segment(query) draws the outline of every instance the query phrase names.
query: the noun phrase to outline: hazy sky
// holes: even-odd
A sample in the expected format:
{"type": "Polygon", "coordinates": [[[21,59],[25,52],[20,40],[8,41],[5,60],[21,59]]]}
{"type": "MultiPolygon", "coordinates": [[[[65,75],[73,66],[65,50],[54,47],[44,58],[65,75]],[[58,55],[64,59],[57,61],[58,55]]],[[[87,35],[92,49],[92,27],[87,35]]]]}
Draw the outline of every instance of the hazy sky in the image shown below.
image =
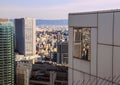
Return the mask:
{"type": "Polygon", "coordinates": [[[30,17],[42,19],[67,19],[68,17],[68,13],[78,12],[99,10],[114,9],[119,9],[120,7],[120,0],[1,0],[0,3],[0,17],[7,18],[13,18],[26,17],[30,17]]]}

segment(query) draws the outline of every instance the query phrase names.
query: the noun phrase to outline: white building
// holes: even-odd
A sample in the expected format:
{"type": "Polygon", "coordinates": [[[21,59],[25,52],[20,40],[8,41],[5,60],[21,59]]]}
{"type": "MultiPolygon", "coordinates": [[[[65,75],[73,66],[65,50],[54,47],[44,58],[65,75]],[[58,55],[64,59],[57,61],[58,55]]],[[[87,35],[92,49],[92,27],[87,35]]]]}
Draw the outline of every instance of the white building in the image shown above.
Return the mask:
{"type": "Polygon", "coordinates": [[[119,85],[120,83],[120,39],[120,10],[110,10],[106,11],[98,11],[94,12],[74,13],[70,13],[69,16],[69,74],[68,79],[69,81],[69,85],[119,85]]]}
{"type": "Polygon", "coordinates": [[[27,55],[31,55],[35,54],[36,50],[36,45],[35,47],[36,41],[36,35],[35,34],[36,30],[36,26],[35,19],[29,18],[22,18],[20,19],[15,19],[15,26],[16,30],[15,28],[16,38],[16,49],[20,54],[27,55]]]}

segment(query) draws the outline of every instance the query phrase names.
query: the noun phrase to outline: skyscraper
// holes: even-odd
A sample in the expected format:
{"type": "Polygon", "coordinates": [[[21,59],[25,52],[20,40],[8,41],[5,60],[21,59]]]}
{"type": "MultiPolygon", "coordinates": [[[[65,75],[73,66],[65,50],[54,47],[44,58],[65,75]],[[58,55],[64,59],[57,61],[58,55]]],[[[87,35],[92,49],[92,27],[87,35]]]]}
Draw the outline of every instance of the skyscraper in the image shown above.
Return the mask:
{"type": "Polygon", "coordinates": [[[13,33],[13,23],[3,22],[5,23],[0,22],[0,85],[14,85],[14,48],[13,33]]]}
{"type": "Polygon", "coordinates": [[[35,20],[31,18],[22,18],[20,19],[15,19],[15,26],[16,40],[16,49],[20,54],[25,55],[31,55],[35,54],[36,50],[35,43],[36,42],[35,33],[36,32],[35,29],[36,29],[35,26],[35,20]]]}
{"type": "Polygon", "coordinates": [[[69,65],[68,74],[68,79],[69,85],[119,85],[120,83],[120,39],[120,9],[116,9],[118,10],[108,10],[100,11],[88,12],[74,13],[70,13],[69,16],[69,56],[68,63],[69,61],[68,67],[69,65]]]}

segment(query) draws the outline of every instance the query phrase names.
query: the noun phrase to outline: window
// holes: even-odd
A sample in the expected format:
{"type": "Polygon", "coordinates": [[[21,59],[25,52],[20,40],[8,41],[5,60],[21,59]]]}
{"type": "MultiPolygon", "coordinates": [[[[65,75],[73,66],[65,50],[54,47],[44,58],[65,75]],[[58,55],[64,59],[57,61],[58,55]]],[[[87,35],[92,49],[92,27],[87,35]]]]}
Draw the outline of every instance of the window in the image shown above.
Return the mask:
{"type": "Polygon", "coordinates": [[[73,57],[78,58],[85,60],[91,61],[90,60],[90,56],[91,52],[90,54],[91,49],[90,51],[91,45],[90,44],[91,40],[90,42],[91,35],[91,31],[90,28],[74,28],[73,32],[74,31],[73,35],[74,33],[74,38],[73,49],[74,47],[73,57]]]}

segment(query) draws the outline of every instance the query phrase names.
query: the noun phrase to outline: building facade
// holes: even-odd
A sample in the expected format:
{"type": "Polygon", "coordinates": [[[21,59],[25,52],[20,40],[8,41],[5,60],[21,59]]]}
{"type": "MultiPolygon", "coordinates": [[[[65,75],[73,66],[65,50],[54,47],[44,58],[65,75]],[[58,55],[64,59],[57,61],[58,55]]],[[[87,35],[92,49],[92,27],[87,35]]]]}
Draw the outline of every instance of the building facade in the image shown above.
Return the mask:
{"type": "Polygon", "coordinates": [[[62,64],[68,64],[68,41],[64,41],[66,42],[58,42],[57,45],[57,63],[62,64]]]}
{"type": "Polygon", "coordinates": [[[35,20],[31,18],[22,18],[20,19],[15,19],[15,26],[16,40],[16,49],[20,54],[25,55],[32,55],[36,53],[36,45],[35,47],[36,41],[36,35],[35,34],[36,30],[35,25],[36,27],[35,20]]]}
{"type": "Polygon", "coordinates": [[[13,32],[14,28],[13,23],[4,22],[0,22],[0,85],[14,85],[14,47],[13,32]]]}
{"type": "Polygon", "coordinates": [[[120,10],[110,10],[106,11],[89,12],[79,13],[73,13],[69,14],[69,73],[68,71],[69,75],[69,85],[119,85],[120,83],[120,65],[119,67],[120,61],[120,32],[120,10]]]}
{"type": "Polygon", "coordinates": [[[20,61],[16,62],[16,85],[29,85],[30,76],[31,76],[32,63],[30,61],[24,60],[25,61],[20,61]]]}

